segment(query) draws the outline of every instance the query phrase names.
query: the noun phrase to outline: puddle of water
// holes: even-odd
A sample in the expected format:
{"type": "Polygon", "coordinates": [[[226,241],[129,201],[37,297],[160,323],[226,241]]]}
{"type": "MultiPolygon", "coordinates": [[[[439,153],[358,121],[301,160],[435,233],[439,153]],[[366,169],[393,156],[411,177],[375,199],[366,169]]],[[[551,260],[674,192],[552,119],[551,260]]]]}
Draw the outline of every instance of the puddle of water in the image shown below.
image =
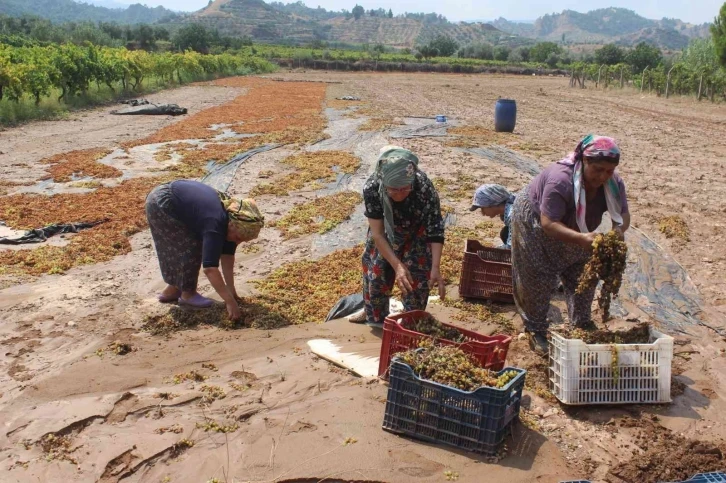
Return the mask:
{"type": "Polygon", "coordinates": [[[12,192],[11,194],[35,194],[50,195],[67,193],[65,194],[81,194],[95,191],[91,188],[74,187],[72,185],[81,181],[91,180],[91,178],[74,176],[70,182],[66,183],[55,183],[52,179],[40,181],[34,185],[20,187],[12,192]]]}
{"type": "Polygon", "coordinates": [[[26,232],[22,230],[15,230],[10,228],[3,224],[4,225],[0,225],[0,238],[13,238],[21,236],[26,232]]]}

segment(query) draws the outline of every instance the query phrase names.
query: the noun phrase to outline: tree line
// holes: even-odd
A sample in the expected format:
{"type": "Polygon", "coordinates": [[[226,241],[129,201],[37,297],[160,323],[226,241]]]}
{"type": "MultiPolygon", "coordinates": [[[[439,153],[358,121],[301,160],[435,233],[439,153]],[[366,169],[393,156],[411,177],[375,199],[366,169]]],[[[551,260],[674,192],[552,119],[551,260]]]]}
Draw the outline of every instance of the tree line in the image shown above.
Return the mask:
{"type": "Polygon", "coordinates": [[[121,25],[111,22],[70,22],[55,24],[46,19],[28,16],[17,18],[0,15],[0,43],[17,47],[71,43],[81,45],[87,42],[97,46],[116,47],[125,47],[130,50],[161,51],[173,50],[180,51],[191,49],[201,53],[220,53],[232,49],[239,49],[253,44],[249,37],[234,37],[221,35],[218,30],[199,24],[186,24],[172,31],[163,26],[146,24],[130,25],[121,25]]]}
{"type": "Polygon", "coordinates": [[[60,93],[59,101],[85,93],[94,85],[104,85],[113,91],[117,89],[128,90],[138,90],[146,78],[156,77],[163,82],[182,82],[208,77],[274,71],[274,66],[266,60],[251,55],[235,55],[228,53],[217,55],[205,55],[189,50],[182,53],[151,53],[141,50],[133,51],[123,48],[106,47],[89,44],[82,46],[71,44],[14,47],[0,44],[0,100],[20,102],[24,96],[30,96],[38,105],[43,98],[50,97],[54,90],[60,93]]]}
{"type": "MultiPolygon", "coordinates": [[[[395,18],[392,9],[386,10],[382,8],[367,10],[362,6],[358,4],[356,4],[352,11],[342,10],[342,12],[347,19],[354,18],[352,19],[358,20],[367,15],[371,17],[386,18],[395,18]]],[[[397,17],[417,20],[427,24],[445,24],[449,22],[446,17],[442,15],[434,13],[414,13],[406,12],[402,14],[397,17]]]]}

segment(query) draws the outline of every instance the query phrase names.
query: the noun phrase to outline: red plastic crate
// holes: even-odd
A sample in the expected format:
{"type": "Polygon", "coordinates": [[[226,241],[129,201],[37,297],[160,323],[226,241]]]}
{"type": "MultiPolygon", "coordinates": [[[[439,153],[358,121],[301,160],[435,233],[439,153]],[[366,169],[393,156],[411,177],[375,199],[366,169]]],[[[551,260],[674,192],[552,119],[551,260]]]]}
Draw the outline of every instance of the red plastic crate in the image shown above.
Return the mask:
{"type": "MultiPolygon", "coordinates": [[[[392,359],[396,354],[417,348],[421,340],[428,339],[432,337],[406,328],[411,326],[420,318],[429,314],[424,311],[411,311],[387,317],[384,322],[383,335],[379,366],[379,377],[387,380],[389,367],[392,359]]],[[[473,356],[483,367],[495,371],[501,370],[504,366],[509,346],[512,340],[510,336],[502,335],[486,336],[449,324],[442,324],[447,327],[452,327],[460,331],[466,337],[466,342],[458,343],[438,338],[437,343],[444,345],[458,346],[465,352],[473,356]]]]}
{"type": "Polygon", "coordinates": [[[463,298],[472,298],[487,299],[507,303],[513,303],[512,267],[511,258],[511,250],[487,247],[475,240],[468,240],[465,244],[461,276],[459,286],[459,295],[463,298]]]}

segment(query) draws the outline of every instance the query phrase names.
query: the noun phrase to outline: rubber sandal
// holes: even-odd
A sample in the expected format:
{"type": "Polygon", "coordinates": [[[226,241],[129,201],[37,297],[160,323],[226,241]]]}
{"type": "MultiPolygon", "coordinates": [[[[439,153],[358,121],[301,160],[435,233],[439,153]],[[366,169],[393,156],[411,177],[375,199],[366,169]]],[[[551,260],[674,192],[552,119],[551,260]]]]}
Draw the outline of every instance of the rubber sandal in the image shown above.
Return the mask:
{"type": "Polygon", "coordinates": [[[164,304],[171,303],[175,303],[179,300],[179,296],[178,294],[171,296],[164,295],[160,293],[157,297],[157,299],[160,303],[164,304]]]}
{"type": "Polygon", "coordinates": [[[366,313],[367,312],[363,311],[359,314],[355,315],[349,317],[349,322],[359,324],[365,323],[367,319],[366,313]]]}
{"type": "Polygon", "coordinates": [[[211,307],[215,302],[211,299],[204,297],[197,293],[188,300],[184,300],[183,298],[179,297],[178,302],[180,306],[186,306],[196,308],[207,308],[211,307]]]}
{"type": "Polygon", "coordinates": [[[536,353],[540,355],[545,356],[549,354],[549,342],[547,338],[546,334],[536,333],[529,333],[529,340],[530,348],[536,353]]]}

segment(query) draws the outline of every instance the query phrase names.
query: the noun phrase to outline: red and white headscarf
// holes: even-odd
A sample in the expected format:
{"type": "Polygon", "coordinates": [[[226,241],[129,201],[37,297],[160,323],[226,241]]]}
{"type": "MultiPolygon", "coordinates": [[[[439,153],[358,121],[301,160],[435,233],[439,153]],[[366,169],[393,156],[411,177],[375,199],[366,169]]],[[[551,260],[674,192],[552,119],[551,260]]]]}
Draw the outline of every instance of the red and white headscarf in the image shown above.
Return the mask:
{"type": "MultiPolygon", "coordinates": [[[[577,224],[582,233],[589,232],[586,221],[586,196],[583,175],[583,158],[606,161],[616,164],[620,161],[620,149],[613,138],[589,134],[581,140],[574,151],[557,163],[569,166],[574,166],[573,175],[574,193],[577,224]]],[[[622,208],[620,190],[617,182],[611,177],[604,185],[608,211],[614,224],[622,225],[623,221],[621,214],[622,208]]]]}

